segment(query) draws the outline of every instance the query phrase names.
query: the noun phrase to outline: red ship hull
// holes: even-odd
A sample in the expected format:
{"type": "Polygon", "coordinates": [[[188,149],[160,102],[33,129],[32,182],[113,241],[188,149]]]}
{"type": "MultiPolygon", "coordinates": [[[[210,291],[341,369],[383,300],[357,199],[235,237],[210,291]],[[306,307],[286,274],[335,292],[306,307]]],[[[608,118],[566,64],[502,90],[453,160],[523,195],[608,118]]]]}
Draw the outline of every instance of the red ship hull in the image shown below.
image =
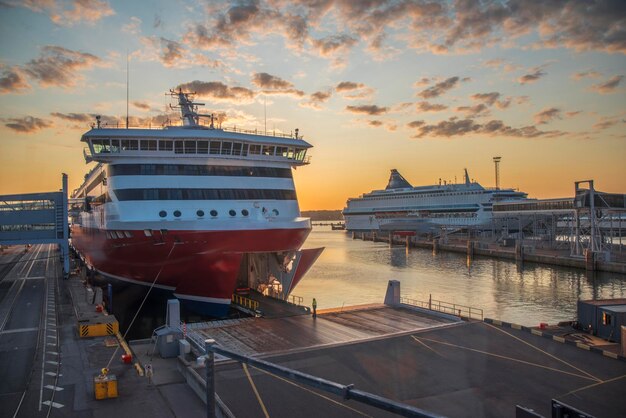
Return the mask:
{"type": "Polygon", "coordinates": [[[105,276],[128,282],[142,284],[172,291],[176,297],[195,311],[209,316],[223,316],[227,313],[236,284],[244,253],[292,251],[301,248],[311,229],[277,229],[221,231],[182,231],[170,230],[163,234],[157,230],[147,237],[143,231],[126,231],[131,237],[108,239],[106,230],[85,228],[74,225],[72,229],[72,244],[85,258],[88,263],[105,276]]]}

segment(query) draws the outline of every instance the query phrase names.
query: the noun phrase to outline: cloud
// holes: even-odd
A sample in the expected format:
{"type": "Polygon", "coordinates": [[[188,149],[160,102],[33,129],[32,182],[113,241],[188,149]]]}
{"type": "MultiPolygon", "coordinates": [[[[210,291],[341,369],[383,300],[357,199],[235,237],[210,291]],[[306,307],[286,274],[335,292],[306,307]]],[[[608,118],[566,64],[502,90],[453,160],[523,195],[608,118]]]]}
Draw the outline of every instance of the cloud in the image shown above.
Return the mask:
{"type": "Polygon", "coordinates": [[[502,59],[492,59],[484,62],[483,66],[489,68],[500,69],[507,73],[515,71],[519,69],[519,66],[511,63],[502,59]]]}
{"type": "Polygon", "coordinates": [[[49,115],[66,121],[77,122],[94,122],[96,114],[76,113],[65,113],[53,112],[49,115]]]}
{"type": "Polygon", "coordinates": [[[593,129],[598,130],[604,130],[614,126],[621,123],[623,124],[626,123],[624,119],[620,117],[616,116],[611,116],[607,117],[603,117],[600,121],[593,125],[593,129]]]}
{"type": "Polygon", "coordinates": [[[509,107],[512,102],[513,98],[509,97],[498,100],[502,95],[498,92],[491,92],[487,93],[477,93],[469,97],[473,100],[483,103],[488,106],[494,106],[494,105],[500,109],[505,109],[509,107]]]}
{"type": "Polygon", "coordinates": [[[114,15],[115,11],[112,9],[107,1],[97,0],[8,0],[0,2],[0,6],[4,4],[13,7],[24,7],[29,9],[34,12],[48,14],[51,20],[56,24],[64,26],[70,26],[76,23],[85,23],[92,24],[105,17],[114,15]]]}
{"type": "Polygon", "coordinates": [[[420,120],[418,121],[413,121],[408,123],[407,126],[408,127],[413,129],[421,127],[425,125],[425,122],[420,120]]]}
{"type": "Polygon", "coordinates": [[[140,33],[141,29],[142,20],[137,17],[133,16],[130,18],[130,22],[122,26],[121,30],[126,33],[132,34],[136,35],[140,33]]]}
{"type": "Polygon", "coordinates": [[[312,108],[317,110],[321,109],[321,105],[327,101],[332,97],[332,90],[328,90],[326,91],[318,91],[310,95],[309,101],[301,104],[301,106],[312,108]]]}
{"type": "Polygon", "coordinates": [[[534,115],[534,119],[536,124],[546,124],[555,119],[562,119],[561,110],[558,108],[553,107],[551,108],[547,108],[542,110],[534,115]]]}
{"type": "Polygon", "coordinates": [[[467,117],[472,117],[485,116],[489,114],[489,109],[487,105],[483,103],[478,104],[473,106],[461,106],[456,108],[456,112],[465,113],[467,117]]]}
{"type": "Polygon", "coordinates": [[[371,98],[375,90],[371,88],[362,83],[358,83],[350,81],[344,81],[339,83],[335,87],[335,91],[341,94],[344,99],[353,100],[360,100],[367,99],[371,98]]]}
{"type": "Polygon", "coordinates": [[[413,87],[423,87],[429,84],[430,84],[431,80],[430,78],[424,77],[419,80],[413,83],[413,87]]]}
{"type": "Polygon", "coordinates": [[[436,104],[430,103],[426,101],[424,101],[416,103],[416,107],[418,111],[423,112],[436,112],[445,110],[449,107],[448,106],[440,104],[436,104]]]}
{"type": "Polygon", "coordinates": [[[263,88],[281,90],[293,88],[293,84],[287,81],[275,76],[271,75],[267,73],[255,73],[252,78],[252,82],[258,87],[263,88]]]}
{"type": "Polygon", "coordinates": [[[565,135],[565,132],[557,131],[540,131],[534,126],[527,126],[519,128],[514,128],[506,125],[500,120],[492,120],[483,124],[479,123],[472,119],[464,119],[450,118],[449,120],[441,121],[435,124],[428,125],[419,121],[410,127],[416,128],[417,132],[413,138],[434,137],[444,137],[449,138],[457,136],[464,136],[470,134],[476,134],[488,136],[504,136],[522,138],[555,137],[565,135]]]}
{"type": "Polygon", "coordinates": [[[362,105],[360,106],[346,106],[346,110],[352,113],[361,114],[374,115],[378,115],[386,113],[390,110],[386,107],[380,107],[376,105],[362,105]]]}
{"type": "Polygon", "coordinates": [[[31,87],[26,78],[26,74],[18,66],[10,67],[11,68],[0,66],[1,73],[0,76],[0,94],[17,94],[29,91],[31,87]]]}
{"type": "Polygon", "coordinates": [[[418,93],[418,96],[426,99],[438,97],[453,88],[457,85],[459,81],[459,77],[455,76],[456,77],[451,77],[428,88],[418,93]]]}
{"type": "Polygon", "coordinates": [[[252,77],[252,83],[258,87],[261,88],[264,94],[276,94],[289,95],[299,97],[306,95],[303,91],[295,89],[293,84],[279,77],[271,75],[267,73],[255,73],[252,77]]]}
{"type": "Polygon", "coordinates": [[[384,127],[388,131],[392,132],[397,130],[397,125],[394,123],[390,121],[372,120],[367,120],[365,121],[364,121],[368,126],[376,128],[380,127],[384,127]]]}
{"type": "Polygon", "coordinates": [[[565,113],[566,117],[570,118],[576,116],[583,113],[581,112],[583,111],[578,110],[580,111],[570,111],[565,113]]]}
{"type": "Polygon", "coordinates": [[[315,39],[311,40],[312,46],[316,49],[318,54],[323,57],[332,59],[334,67],[340,68],[346,65],[347,61],[347,55],[352,47],[358,43],[357,39],[345,34],[338,34],[336,35],[332,35],[319,39],[315,39]]]}
{"type": "Polygon", "coordinates": [[[46,120],[31,116],[27,116],[22,118],[14,118],[4,119],[6,127],[19,133],[33,133],[39,130],[53,126],[52,121],[46,120]]]}
{"type": "Polygon", "coordinates": [[[98,57],[91,54],[71,50],[58,46],[44,46],[39,58],[29,61],[24,67],[24,71],[31,77],[37,80],[42,87],[63,87],[67,88],[75,86],[77,82],[82,80],[79,70],[89,69],[95,66],[101,66],[104,62],[98,57]]]}
{"type": "Polygon", "coordinates": [[[349,91],[357,89],[359,89],[365,86],[365,84],[348,81],[344,81],[339,83],[338,83],[335,88],[336,91],[339,92],[349,91]]]}
{"type": "Polygon", "coordinates": [[[623,75],[617,75],[602,83],[593,85],[590,89],[594,91],[601,94],[607,94],[614,93],[624,77],[623,75]]]}
{"type": "Polygon", "coordinates": [[[530,71],[533,71],[518,78],[518,83],[523,84],[534,83],[535,82],[547,74],[544,70],[540,68],[536,68],[530,71]]]}
{"type": "Polygon", "coordinates": [[[495,105],[494,104],[500,96],[500,93],[496,92],[491,92],[489,93],[478,93],[471,96],[471,99],[484,103],[489,106],[495,105]]]}
{"type": "Polygon", "coordinates": [[[580,80],[584,78],[598,78],[602,75],[600,73],[594,70],[586,70],[588,71],[583,71],[575,73],[570,77],[575,80],[580,80]]]}
{"type": "Polygon", "coordinates": [[[255,92],[249,89],[242,87],[230,87],[220,82],[205,82],[197,80],[181,84],[176,87],[176,90],[180,88],[184,91],[196,92],[201,97],[209,98],[213,100],[243,104],[244,103],[251,103],[255,96],[255,92]]]}
{"type": "Polygon", "coordinates": [[[105,17],[114,15],[115,11],[112,9],[107,1],[97,0],[72,0],[70,3],[72,8],[64,9],[64,3],[57,2],[57,6],[50,16],[51,20],[58,25],[69,26],[78,23],[87,23],[92,24],[105,17]]]}
{"type": "Polygon", "coordinates": [[[132,105],[138,109],[146,111],[151,109],[150,105],[148,103],[144,102],[137,101],[133,101],[132,104],[132,105]]]}

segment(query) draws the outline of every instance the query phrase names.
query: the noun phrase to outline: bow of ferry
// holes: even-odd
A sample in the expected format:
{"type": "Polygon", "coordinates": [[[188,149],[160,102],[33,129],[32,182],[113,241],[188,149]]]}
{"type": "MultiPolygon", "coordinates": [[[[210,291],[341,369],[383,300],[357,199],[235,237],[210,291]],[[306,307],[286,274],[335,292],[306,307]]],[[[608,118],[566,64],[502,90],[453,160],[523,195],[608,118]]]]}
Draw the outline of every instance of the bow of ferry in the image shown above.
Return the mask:
{"type": "Polygon", "coordinates": [[[209,316],[222,316],[227,313],[233,292],[239,287],[249,287],[285,300],[323,249],[300,250],[311,229],[310,219],[301,217],[291,169],[309,163],[307,152],[312,146],[300,137],[297,129],[294,135],[281,135],[217,128],[212,121],[208,126],[200,124],[200,115],[190,93],[171,92],[178,100],[184,125],[153,129],[104,128],[99,122],[82,137],[87,162],[96,162],[96,166],[86,175],[84,183],[73,193],[72,244],[90,266],[109,279],[155,287],[170,291],[192,310],[209,316]]]}

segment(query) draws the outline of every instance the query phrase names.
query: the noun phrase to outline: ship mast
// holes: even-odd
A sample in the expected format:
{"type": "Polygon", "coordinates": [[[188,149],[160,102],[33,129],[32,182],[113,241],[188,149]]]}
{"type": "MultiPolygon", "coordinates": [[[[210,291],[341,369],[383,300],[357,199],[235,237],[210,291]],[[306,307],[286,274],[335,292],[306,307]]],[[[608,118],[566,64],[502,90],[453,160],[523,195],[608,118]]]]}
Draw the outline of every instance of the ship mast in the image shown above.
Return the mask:
{"type": "Polygon", "coordinates": [[[214,129],[214,114],[206,115],[197,113],[198,106],[204,106],[204,103],[193,102],[193,97],[196,93],[187,93],[179,89],[178,91],[170,90],[170,96],[178,98],[178,106],[169,106],[173,109],[180,109],[184,127],[200,127],[199,120],[200,117],[209,117],[211,120],[210,129],[214,129]]]}

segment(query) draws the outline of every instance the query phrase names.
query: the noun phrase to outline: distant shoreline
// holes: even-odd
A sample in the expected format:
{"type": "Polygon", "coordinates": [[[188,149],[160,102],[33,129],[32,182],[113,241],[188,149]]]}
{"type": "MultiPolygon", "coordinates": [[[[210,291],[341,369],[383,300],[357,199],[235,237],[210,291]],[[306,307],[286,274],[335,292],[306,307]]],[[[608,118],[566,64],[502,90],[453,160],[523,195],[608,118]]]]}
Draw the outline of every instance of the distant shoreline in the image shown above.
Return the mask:
{"type": "Polygon", "coordinates": [[[310,211],[302,211],[302,216],[311,218],[311,221],[335,221],[343,219],[343,217],[340,210],[312,210],[310,211]]]}

